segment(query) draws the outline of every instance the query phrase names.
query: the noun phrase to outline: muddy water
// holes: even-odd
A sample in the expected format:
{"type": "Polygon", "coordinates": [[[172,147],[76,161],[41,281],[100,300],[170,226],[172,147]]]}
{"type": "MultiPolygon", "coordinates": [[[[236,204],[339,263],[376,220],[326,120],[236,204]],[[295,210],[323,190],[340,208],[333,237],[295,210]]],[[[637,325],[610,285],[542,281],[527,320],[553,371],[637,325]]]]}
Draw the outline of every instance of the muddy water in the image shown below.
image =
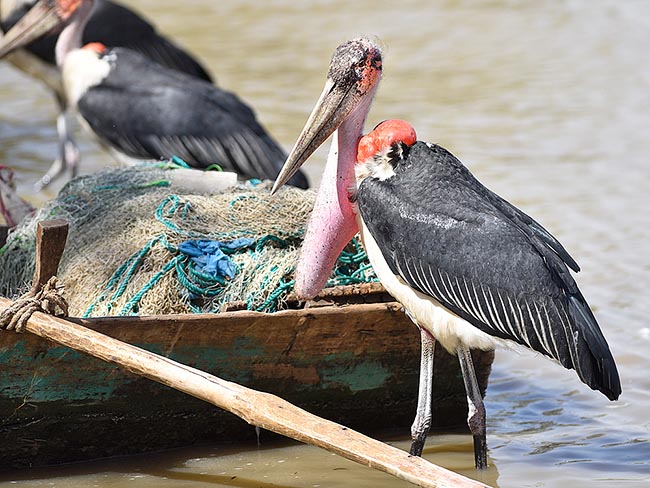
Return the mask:
{"type": "MultiPolygon", "coordinates": [[[[479,478],[500,487],[601,486],[650,487],[650,292],[650,219],[648,215],[650,183],[650,4],[643,1],[470,1],[344,2],[340,1],[292,2],[140,0],[127,2],[152,17],[159,27],[202,58],[222,86],[232,90],[253,105],[267,128],[288,150],[321,90],[331,51],[341,40],[358,35],[376,36],[385,47],[384,80],[367,125],[395,116],[412,121],[421,139],[442,144],[456,154],[487,185],[538,219],[561,240],[584,269],[576,278],[600,322],[619,365],[623,387],[622,399],[613,403],[582,385],[574,374],[530,352],[499,350],[486,400],[491,469],[479,478]]],[[[213,446],[94,464],[0,475],[0,486],[111,487],[325,486],[386,487],[406,484],[307,446],[264,444],[260,447],[241,444],[227,450],[213,446]]],[[[54,105],[39,85],[0,63],[0,162],[17,167],[21,190],[29,195],[31,182],[47,167],[55,152],[54,105]]],[[[469,436],[432,436],[425,456],[433,461],[474,476],[469,436]]],[[[79,133],[86,173],[113,162],[87,137],[79,133]]],[[[322,149],[306,168],[316,182],[324,159],[322,149]]],[[[56,191],[29,197],[38,202],[53,195],[56,191]]]]}

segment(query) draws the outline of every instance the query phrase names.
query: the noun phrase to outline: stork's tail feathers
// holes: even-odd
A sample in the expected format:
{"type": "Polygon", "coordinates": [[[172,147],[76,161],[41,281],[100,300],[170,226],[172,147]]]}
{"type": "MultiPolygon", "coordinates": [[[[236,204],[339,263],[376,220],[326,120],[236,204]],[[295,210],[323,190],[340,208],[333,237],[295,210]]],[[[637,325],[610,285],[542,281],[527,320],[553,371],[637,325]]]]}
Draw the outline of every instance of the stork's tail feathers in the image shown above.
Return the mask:
{"type": "Polygon", "coordinates": [[[568,337],[571,363],[566,365],[563,360],[563,365],[575,369],[580,379],[592,389],[600,391],[611,400],[617,400],[621,393],[621,386],[618,371],[608,345],[589,307],[580,295],[569,296],[569,312],[575,325],[571,333],[572,337],[568,337]]]}

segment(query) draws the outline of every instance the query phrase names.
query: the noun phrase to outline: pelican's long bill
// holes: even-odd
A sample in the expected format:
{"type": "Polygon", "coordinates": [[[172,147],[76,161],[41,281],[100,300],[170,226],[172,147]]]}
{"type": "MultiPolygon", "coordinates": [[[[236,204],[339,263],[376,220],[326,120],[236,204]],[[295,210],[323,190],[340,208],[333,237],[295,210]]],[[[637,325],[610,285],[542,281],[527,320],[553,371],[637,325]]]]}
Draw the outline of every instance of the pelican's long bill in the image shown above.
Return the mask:
{"type": "Polygon", "coordinates": [[[0,59],[13,51],[30,43],[42,36],[48,33],[53,29],[61,25],[64,21],[54,1],[52,0],[40,0],[0,39],[0,59]]]}

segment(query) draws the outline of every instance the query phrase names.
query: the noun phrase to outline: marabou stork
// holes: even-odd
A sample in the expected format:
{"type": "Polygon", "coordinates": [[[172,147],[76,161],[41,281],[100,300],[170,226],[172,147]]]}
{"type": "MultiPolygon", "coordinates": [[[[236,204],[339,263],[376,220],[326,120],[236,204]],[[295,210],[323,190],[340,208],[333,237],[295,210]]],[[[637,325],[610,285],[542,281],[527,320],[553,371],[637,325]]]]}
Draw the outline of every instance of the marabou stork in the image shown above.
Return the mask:
{"type": "MultiPolygon", "coordinates": [[[[83,125],[91,130],[102,144],[110,148],[115,156],[122,161],[167,159],[176,155],[194,167],[207,167],[215,163],[246,178],[272,179],[276,177],[287,155],[257,121],[254,112],[233,94],[220,89],[208,82],[161,66],[141,54],[126,48],[108,48],[100,43],[91,43],[82,48],[82,34],[93,7],[93,0],[40,0],[0,41],[0,57],[28,43],[54,28],[66,24],[58,38],[55,49],[57,65],[62,69],[64,89],[67,101],[80,117],[83,125]]],[[[289,183],[304,188],[308,186],[305,176],[300,172],[289,183]]]]}
{"type": "MultiPolygon", "coordinates": [[[[83,34],[83,43],[100,42],[111,47],[125,47],[137,51],[162,65],[208,81],[212,81],[210,76],[197,60],[166,38],[159,34],[152,25],[133,11],[120,4],[107,0],[97,0],[83,34]]],[[[23,49],[18,50],[6,58],[19,69],[43,82],[54,94],[60,111],[57,120],[57,130],[59,138],[59,155],[53,165],[37,184],[37,188],[41,189],[68,169],[74,175],[77,170],[79,159],[78,151],[69,131],[66,117],[67,105],[60,72],[55,60],[55,46],[60,29],[55,28],[49,33],[35,40],[23,49]]],[[[0,29],[5,33],[36,4],[36,0],[0,0],[0,29]]]]}
{"type": "Polygon", "coordinates": [[[306,298],[313,297],[324,285],[338,254],[358,230],[370,261],[381,283],[404,307],[421,332],[422,351],[418,407],[413,427],[411,453],[420,456],[430,424],[434,341],[438,340],[447,351],[458,355],[468,397],[468,424],[474,439],[475,462],[478,469],[487,467],[484,407],[471,361],[470,348],[489,350],[502,343],[514,342],[532,349],[576,371],[581,381],[615,401],[622,393],[617,368],[606,341],[588,305],[568,271],[580,268],[558,241],[535,220],[482,185],[456,157],[438,145],[417,141],[414,129],[402,120],[385,121],[362,138],[363,126],[382,74],[381,50],[369,39],[354,39],[339,46],[332,57],[324,90],[274,185],[274,193],[331,134],[335,134],[295,274],[297,294],[306,298]]]}

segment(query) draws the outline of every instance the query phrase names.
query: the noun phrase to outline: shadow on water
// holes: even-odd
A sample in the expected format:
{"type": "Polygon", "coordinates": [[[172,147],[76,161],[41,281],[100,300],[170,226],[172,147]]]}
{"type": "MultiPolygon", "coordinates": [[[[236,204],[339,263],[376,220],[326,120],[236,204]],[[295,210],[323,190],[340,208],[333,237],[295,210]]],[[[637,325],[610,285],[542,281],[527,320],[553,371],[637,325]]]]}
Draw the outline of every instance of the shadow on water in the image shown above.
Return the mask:
{"type": "MultiPolygon", "coordinates": [[[[141,487],[221,487],[250,488],[324,486],[332,487],[365,486],[387,487],[411,485],[386,474],[362,466],[320,449],[285,439],[276,439],[261,445],[249,444],[201,446],[148,454],[20,471],[0,472],[0,487],[19,486],[48,486],[56,488],[78,488],[90,486],[100,486],[105,482],[141,487]]],[[[473,470],[473,451],[470,435],[446,434],[429,438],[423,457],[455,471],[497,487],[498,470],[490,459],[490,468],[482,473],[473,470]]],[[[389,444],[408,450],[410,439],[384,437],[389,444]]]]}

